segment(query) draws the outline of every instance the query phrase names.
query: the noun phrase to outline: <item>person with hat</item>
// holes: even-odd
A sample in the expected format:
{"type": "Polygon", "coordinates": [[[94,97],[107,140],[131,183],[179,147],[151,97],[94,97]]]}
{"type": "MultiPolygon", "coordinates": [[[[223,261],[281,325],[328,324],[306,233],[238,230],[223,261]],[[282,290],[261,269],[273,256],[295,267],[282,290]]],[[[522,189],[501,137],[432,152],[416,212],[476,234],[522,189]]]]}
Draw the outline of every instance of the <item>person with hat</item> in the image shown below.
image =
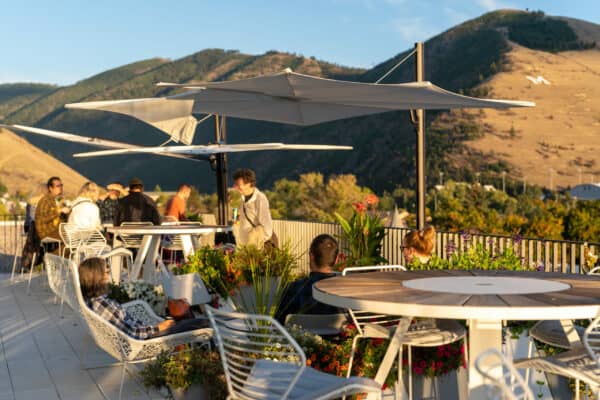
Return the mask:
{"type": "Polygon", "coordinates": [[[119,198],[128,194],[127,190],[124,187],[120,182],[113,182],[106,186],[107,192],[106,196],[102,199],[98,200],[97,204],[100,210],[100,214],[101,220],[103,224],[115,224],[115,219],[117,212],[119,204],[119,198]]]}
{"type": "Polygon", "coordinates": [[[119,226],[124,222],[151,222],[155,225],[160,225],[160,215],[154,201],[148,196],[143,193],[143,182],[138,178],[132,178],[129,184],[129,194],[120,200],[115,219],[115,225],[119,226]]]}

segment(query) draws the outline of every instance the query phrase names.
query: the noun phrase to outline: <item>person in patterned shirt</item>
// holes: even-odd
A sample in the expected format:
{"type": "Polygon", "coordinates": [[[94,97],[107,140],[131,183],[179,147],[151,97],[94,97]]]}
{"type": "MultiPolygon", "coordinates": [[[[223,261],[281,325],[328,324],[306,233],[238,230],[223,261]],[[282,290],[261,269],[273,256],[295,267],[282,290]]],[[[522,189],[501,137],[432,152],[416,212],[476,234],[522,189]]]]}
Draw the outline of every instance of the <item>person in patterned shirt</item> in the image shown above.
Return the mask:
{"type": "Polygon", "coordinates": [[[121,195],[126,196],[128,193],[120,182],[113,182],[106,187],[107,191],[108,191],[106,196],[103,200],[98,200],[97,204],[100,210],[100,214],[101,220],[103,224],[114,224],[119,205],[119,199],[121,195]]]}
{"type": "Polygon", "coordinates": [[[108,286],[110,274],[105,260],[98,258],[90,258],[83,261],[79,266],[79,278],[82,295],[91,309],[96,313],[123,332],[136,339],[145,339],[208,327],[209,323],[205,318],[197,318],[185,320],[176,323],[171,319],[167,319],[157,324],[147,324],[134,318],[127,313],[118,302],[108,298],[108,286]]]}
{"type": "Polygon", "coordinates": [[[59,229],[60,222],[65,222],[66,216],[69,212],[69,208],[60,208],[56,200],[58,196],[62,195],[63,191],[63,185],[59,177],[51,177],[47,183],[48,192],[39,201],[36,208],[35,219],[35,227],[39,238],[42,239],[49,237],[60,240],[59,229]]]}

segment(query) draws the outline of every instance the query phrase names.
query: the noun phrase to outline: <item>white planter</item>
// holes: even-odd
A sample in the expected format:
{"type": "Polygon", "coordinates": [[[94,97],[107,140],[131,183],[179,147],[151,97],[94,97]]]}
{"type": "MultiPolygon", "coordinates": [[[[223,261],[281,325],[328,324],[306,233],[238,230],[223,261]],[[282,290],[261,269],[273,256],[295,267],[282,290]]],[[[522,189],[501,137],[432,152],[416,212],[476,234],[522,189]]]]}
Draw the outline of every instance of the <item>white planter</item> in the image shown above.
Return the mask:
{"type": "MultiPolygon", "coordinates": [[[[243,285],[238,292],[234,294],[232,300],[240,309],[245,308],[242,311],[250,313],[257,313],[257,297],[255,285],[243,285]]],[[[268,309],[275,305],[276,297],[277,287],[281,278],[279,277],[269,277],[267,282],[269,287],[268,293],[266,293],[266,283],[263,287],[264,294],[259,294],[267,304],[267,309],[268,309]]]]}
{"type": "Polygon", "coordinates": [[[190,305],[203,304],[210,302],[211,298],[202,280],[198,274],[194,273],[179,275],[173,275],[170,271],[163,270],[161,273],[161,278],[164,291],[166,296],[175,299],[186,299],[190,305]]]}
{"type": "MultiPolygon", "coordinates": [[[[413,399],[436,399],[451,400],[468,399],[468,383],[467,379],[468,375],[466,369],[461,367],[457,370],[453,371],[441,376],[431,378],[422,376],[417,376],[413,375],[413,399]]],[[[406,385],[408,385],[408,381],[405,379],[406,385]]]]}
{"type": "Polygon", "coordinates": [[[189,388],[185,389],[177,388],[169,388],[169,389],[174,400],[211,400],[209,396],[208,391],[200,384],[192,384],[189,388]]]}

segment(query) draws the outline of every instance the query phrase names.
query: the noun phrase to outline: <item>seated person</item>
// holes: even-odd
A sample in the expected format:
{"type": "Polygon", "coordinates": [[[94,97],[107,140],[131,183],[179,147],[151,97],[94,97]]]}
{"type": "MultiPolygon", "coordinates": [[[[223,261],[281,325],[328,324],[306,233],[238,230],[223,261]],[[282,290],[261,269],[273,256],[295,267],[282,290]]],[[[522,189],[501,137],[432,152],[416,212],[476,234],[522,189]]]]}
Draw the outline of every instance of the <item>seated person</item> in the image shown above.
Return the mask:
{"type": "Polygon", "coordinates": [[[295,281],[289,285],[283,295],[278,309],[276,315],[276,319],[283,324],[287,315],[300,313],[309,314],[333,314],[344,313],[345,310],[316,301],[312,296],[312,287],[314,283],[324,279],[336,276],[336,273],[332,269],[336,262],[338,254],[338,243],[334,238],[326,234],[321,234],[313,239],[309,250],[310,264],[310,272],[309,276],[295,281]]]}
{"type": "Polygon", "coordinates": [[[94,182],[86,182],[81,188],[77,197],[74,201],[71,207],[71,212],[67,221],[82,229],[102,229],[99,208],[96,203],[99,195],[99,188],[94,182]]]}
{"type": "Polygon", "coordinates": [[[105,260],[98,258],[90,258],[83,261],[79,266],[79,277],[82,294],[89,307],[96,313],[128,335],[136,339],[146,339],[171,334],[208,327],[209,323],[207,319],[201,318],[189,319],[178,322],[167,319],[155,325],[146,324],[128,315],[119,303],[107,297],[110,275],[105,260]]]}
{"type": "Polygon", "coordinates": [[[413,263],[427,264],[428,263],[434,248],[435,242],[435,230],[431,225],[422,230],[424,231],[412,230],[403,238],[402,252],[407,266],[413,263]]]}

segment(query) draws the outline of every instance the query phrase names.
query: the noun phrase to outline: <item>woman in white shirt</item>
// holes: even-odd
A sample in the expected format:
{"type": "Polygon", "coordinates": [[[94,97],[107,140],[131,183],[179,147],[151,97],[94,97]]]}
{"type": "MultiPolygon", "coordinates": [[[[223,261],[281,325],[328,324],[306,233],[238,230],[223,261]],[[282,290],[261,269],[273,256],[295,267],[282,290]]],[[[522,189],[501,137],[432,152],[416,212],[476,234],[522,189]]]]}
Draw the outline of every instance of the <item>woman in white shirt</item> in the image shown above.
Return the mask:
{"type": "Polygon", "coordinates": [[[99,196],[99,190],[97,185],[92,182],[86,182],[80,190],[78,196],[74,201],[71,208],[71,212],[69,216],[68,222],[77,225],[77,227],[85,229],[96,229],[101,228],[101,222],[99,209],[96,203],[99,196]]]}

